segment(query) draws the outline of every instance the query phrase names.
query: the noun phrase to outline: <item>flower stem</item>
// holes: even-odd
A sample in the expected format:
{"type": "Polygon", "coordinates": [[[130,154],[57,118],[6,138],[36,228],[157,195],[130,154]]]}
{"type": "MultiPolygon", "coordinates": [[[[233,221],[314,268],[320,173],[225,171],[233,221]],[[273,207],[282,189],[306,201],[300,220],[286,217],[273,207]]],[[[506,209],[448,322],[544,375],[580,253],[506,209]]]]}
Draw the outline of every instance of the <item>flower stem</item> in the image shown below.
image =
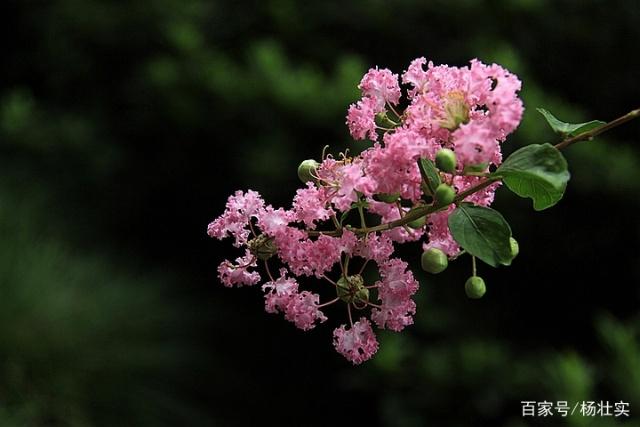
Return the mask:
{"type": "Polygon", "coordinates": [[[633,110],[626,114],[600,126],[593,129],[570,138],[568,138],[557,144],[554,147],[560,150],[567,147],[575,143],[586,140],[591,140],[596,136],[607,131],[627,122],[636,118],[640,117],[640,108],[633,110]]]}

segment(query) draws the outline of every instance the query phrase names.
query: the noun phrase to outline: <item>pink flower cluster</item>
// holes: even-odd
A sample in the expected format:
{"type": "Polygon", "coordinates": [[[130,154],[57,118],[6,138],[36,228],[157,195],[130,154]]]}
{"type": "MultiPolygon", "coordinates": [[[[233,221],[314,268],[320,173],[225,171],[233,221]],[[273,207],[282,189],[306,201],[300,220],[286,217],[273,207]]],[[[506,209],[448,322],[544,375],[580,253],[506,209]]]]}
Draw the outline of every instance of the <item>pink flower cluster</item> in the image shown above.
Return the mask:
{"type": "MultiPolygon", "coordinates": [[[[501,163],[500,143],[519,125],[524,107],[517,95],[521,85],[516,76],[496,64],[486,65],[474,59],[467,67],[436,66],[420,57],[413,61],[401,77],[386,69],[370,69],[359,84],[363,97],[349,107],[346,122],[354,139],[371,139],[372,145],[356,156],[325,157],[310,173],[312,177],[297,191],[290,209],[276,208],[266,204],[256,191],[238,191],[228,199],[224,213],[209,224],[208,235],[218,239],[232,237],[234,246],[244,249],[244,255],[232,262],[225,259],[218,268],[219,278],[225,286],[251,286],[263,281],[258,268],[263,267],[268,279],[262,286],[265,296],[265,311],[280,314],[306,332],[327,319],[321,308],[334,303],[345,302],[349,324],[343,324],[334,330],[334,345],[337,351],[355,364],[368,360],[379,348],[371,323],[382,329],[400,331],[412,323],[417,308],[412,298],[420,286],[405,262],[393,256],[394,244],[422,240],[424,249],[438,248],[453,258],[460,250],[450,233],[447,220],[454,206],[438,210],[427,217],[425,225],[413,229],[406,226],[392,226],[391,222],[400,220],[413,208],[433,203],[429,198],[418,165],[420,158],[433,160],[440,149],[452,149],[456,157],[455,171],[440,174],[441,180],[460,194],[481,182],[480,174],[501,163]],[[301,289],[296,276],[313,276],[328,283],[319,293],[301,289]],[[365,268],[376,266],[380,280],[366,282],[365,268]],[[406,103],[401,103],[402,92],[400,81],[407,86],[406,103]],[[330,295],[326,303],[320,304],[321,292],[330,295]],[[275,278],[271,266],[276,262],[280,274],[275,278]],[[357,321],[353,321],[353,310],[363,313],[357,321]],[[369,311],[371,322],[366,316],[364,310],[369,311]],[[408,106],[399,112],[400,105],[408,106]]],[[[483,206],[492,204],[497,182],[469,196],[464,200],[483,206]]]]}

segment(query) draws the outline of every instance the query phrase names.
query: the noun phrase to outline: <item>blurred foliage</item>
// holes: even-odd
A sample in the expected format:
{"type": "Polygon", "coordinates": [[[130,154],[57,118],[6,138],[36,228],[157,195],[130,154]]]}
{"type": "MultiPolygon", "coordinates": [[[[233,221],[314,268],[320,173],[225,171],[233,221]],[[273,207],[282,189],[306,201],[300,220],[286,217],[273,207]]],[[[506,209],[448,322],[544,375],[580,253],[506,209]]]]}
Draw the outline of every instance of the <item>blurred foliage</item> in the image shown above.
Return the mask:
{"type": "MultiPolygon", "coordinates": [[[[238,187],[259,190],[272,204],[288,206],[298,184],[295,169],[300,159],[317,157],[327,143],[333,152],[363,149],[366,144],[350,142],[344,122],[346,107],[358,97],[357,84],[367,67],[377,65],[401,72],[412,58],[423,55],[437,63],[462,65],[472,57],[502,64],[521,77],[526,113],[518,132],[503,146],[506,154],[525,144],[556,141],[535,107],[547,108],[563,121],[609,120],[637,106],[637,43],[640,38],[640,9],[635,0],[396,1],[360,0],[349,2],[143,0],[133,2],[58,0],[54,2],[3,2],[3,59],[0,86],[0,426],[318,425],[343,424],[394,426],[451,425],[612,425],[619,420],[600,418],[522,419],[520,400],[622,400],[630,402],[632,417],[625,425],[638,425],[640,402],[639,239],[636,194],[640,184],[640,157],[637,122],[566,151],[573,177],[565,200],[549,211],[534,213],[527,202],[499,191],[496,206],[510,222],[522,249],[512,268],[493,271],[481,266],[489,290],[483,301],[467,301],[462,285],[470,271],[463,258],[441,276],[422,277],[416,325],[401,334],[382,333],[380,352],[372,362],[354,369],[331,349],[331,325],[305,335],[262,310],[261,295],[253,289],[228,291],[217,284],[215,268],[224,257],[235,256],[228,246],[209,241],[204,232],[207,222],[222,210],[226,196],[238,187]]],[[[419,246],[402,249],[405,258],[418,266],[419,246]]],[[[344,313],[330,313],[337,325],[344,313]]]]}

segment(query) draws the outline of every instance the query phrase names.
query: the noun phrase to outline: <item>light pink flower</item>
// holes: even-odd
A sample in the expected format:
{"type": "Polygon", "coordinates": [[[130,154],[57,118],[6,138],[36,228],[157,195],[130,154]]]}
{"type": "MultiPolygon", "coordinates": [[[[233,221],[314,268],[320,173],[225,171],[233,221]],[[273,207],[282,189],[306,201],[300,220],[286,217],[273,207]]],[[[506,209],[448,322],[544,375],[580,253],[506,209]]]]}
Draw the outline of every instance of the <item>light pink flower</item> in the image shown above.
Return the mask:
{"type": "Polygon", "coordinates": [[[220,280],[227,287],[249,285],[254,285],[261,280],[260,274],[255,271],[249,271],[249,267],[256,267],[256,257],[246,250],[244,257],[240,257],[236,259],[236,265],[227,260],[222,262],[217,269],[220,280]]]}
{"type": "Polygon", "coordinates": [[[221,240],[228,236],[233,236],[235,240],[233,244],[236,248],[246,244],[250,233],[248,226],[251,218],[255,217],[264,206],[264,202],[258,192],[248,190],[245,194],[241,190],[237,190],[234,195],[229,196],[224,213],[209,224],[207,232],[210,237],[221,240]]]}
{"type": "Polygon", "coordinates": [[[459,165],[465,166],[491,162],[500,154],[500,148],[497,141],[493,136],[492,129],[481,121],[472,121],[467,124],[463,124],[452,134],[454,149],[459,165]]]}
{"type": "Polygon", "coordinates": [[[346,329],[346,324],[335,329],[333,334],[334,340],[334,346],[339,353],[356,365],[370,359],[377,350],[379,346],[368,319],[363,317],[356,321],[350,329],[346,329]]]}
{"type": "Polygon", "coordinates": [[[293,209],[297,221],[302,222],[311,229],[315,229],[316,225],[316,221],[321,221],[329,219],[334,211],[326,206],[329,199],[326,189],[320,189],[311,182],[307,182],[307,188],[298,189],[293,201],[293,209]]]}
{"type": "Polygon", "coordinates": [[[408,266],[406,262],[396,258],[387,261],[379,265],[380,274],[382,279],[375,284],[378,286],[378,297],[382,301],[381,308],[374,308],[371,315],[372,319],[380,328],[398,331],[402,330],[405,326],[413,324],[413,320],[412,315],[415,314],[416,307],[415,303],[411,298],[417,291],[419,286],[408,266]]]}
{"type": "Polygon", "coordinates": [[[279,311],[284,311],[290,300],[298,291],[298,282],[293,278],[286,278],[286,269],[282,269],[280,269],[280,277],[274,281],[267,282],[266,284],[262,285],[262,289],[265,293],[265,311],[269,313],[276,313],[279,311]]]}
{"type": "Polygon", "coordinates": [[[385,103],[389,103],[394,105],[398,104],[401,94],[401,92],[398,81],[398,75],[393,73],[387,69],[375,69],[371,68],[363,77],[358,87],[362,92],[365,97],[369,97],[375,100],[376,104],[376,113],[384,110],[385,103]]]}
{"type": "Polygon", "coordinates": [[[346,125],[347,124],[351,135],[354,139],[359,140],[364,139],[368,137],[371,141],[376,141],[378,137],[376,131],[375,116],[378,111],[376,111],[376,101],[372,98],[365,97],[355,104],[351,104],[348,110],[346,125]]]}
{"type": "Polygon", "coordinates": [[[360,240],[354,252],[354,254],[366,259],[373,260],[378,263],[382,263],[390,257],[394,249],[392,239],[387,235],[383,234],[371,233],[365,238],[360,240]]]}
{"type": "MultiPolygon", "coordinates": [[[[424,69],[424,65],[427,63],[426,58],[422,57],[416,59],[411,62],[407,70],[403,73],[402,78],[403,83],[412,85],[412,89],[409,90],[408,95],[410,99],[414,98],[416,94],[425,92],[428,88],[428,83],[427,74],[424,69]]],[[[430,67],[434,66],[430,61],[429,66],[430,67]]]]}
{"type": "Polygon", "coordinates": [[[323,322],[327,320],[327,317],[318,309],[319,301],[319,295],[307,291],[303,291],[292,296],[285,309],[285,318],[295,324],[299,328],[306,331],[315,327],[316,321],[323,322]]]}

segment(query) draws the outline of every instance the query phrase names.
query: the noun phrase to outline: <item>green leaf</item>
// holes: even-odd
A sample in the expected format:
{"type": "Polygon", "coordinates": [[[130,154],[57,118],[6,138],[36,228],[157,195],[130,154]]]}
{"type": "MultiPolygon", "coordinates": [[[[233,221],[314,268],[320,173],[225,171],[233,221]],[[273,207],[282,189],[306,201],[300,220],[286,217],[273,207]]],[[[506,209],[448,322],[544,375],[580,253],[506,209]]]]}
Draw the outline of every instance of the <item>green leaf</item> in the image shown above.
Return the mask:
{"type": "Polygon", "coordinates": [[[466,203],[462,203],[449,217],[448,222],[449,228],[453,237],[460,246],[473,256],[496,268],[500,264],[509,265],[513,257],[510,244],[511,230],[509,225],[501,214],[495,210],[466,203]]]}
{"type": "Polygon", "coordinates": [[[418,160],[418,166],[423,180],[427,185],[427,187],[432,195],[434,195],[436,189],[441,182],[440,176],[438,171],[435,165],[431,160],[422,158],[418,160]]]}
{"type": "Polygon", "coordinates": [[[549,144],[533,144],[524,147],[512,153],[492,175],[501,177],[506,186],[519,196],[532,198],[535,211],[543,210],[556,204],[563,196],[568,181],[570,177],[566,160],[556,148],[549,144]]]}
{"type": "Polygon", "coordinates": [[[541,108],[537,108],[537,111],[543,115],[550,126],[555,132],[563,136],[575,136],[588,131],[605,124],[606,122],[598,120],[594,120],[587,122],[575,124],[563,122],[559,120],[548,111],[541,108]]]}

